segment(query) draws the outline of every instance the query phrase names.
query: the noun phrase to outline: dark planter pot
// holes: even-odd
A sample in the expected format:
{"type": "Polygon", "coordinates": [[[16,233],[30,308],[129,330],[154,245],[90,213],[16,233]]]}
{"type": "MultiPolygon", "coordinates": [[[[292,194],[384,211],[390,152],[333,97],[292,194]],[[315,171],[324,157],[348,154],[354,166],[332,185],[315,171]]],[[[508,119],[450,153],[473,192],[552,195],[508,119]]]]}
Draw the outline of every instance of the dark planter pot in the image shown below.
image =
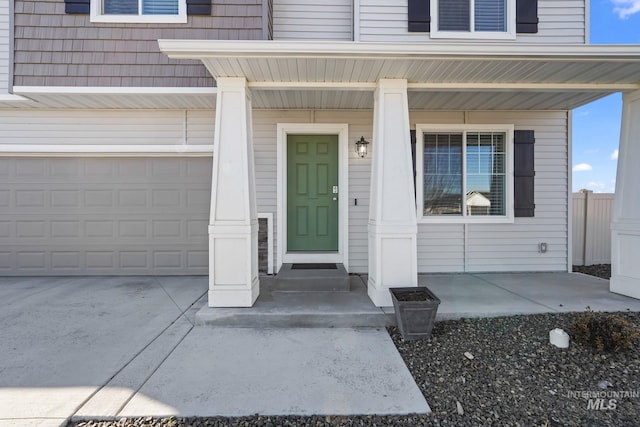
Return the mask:
{"type": "Polygon", "coordinates": [[[397,325],[402,335],[405,340],[414,340],[430,337],[435,321],[437,310],[441,300],[426,287],[407,287],[403,288],[391,288],[390,291],[394,306],[396,317],[397,325]]]}

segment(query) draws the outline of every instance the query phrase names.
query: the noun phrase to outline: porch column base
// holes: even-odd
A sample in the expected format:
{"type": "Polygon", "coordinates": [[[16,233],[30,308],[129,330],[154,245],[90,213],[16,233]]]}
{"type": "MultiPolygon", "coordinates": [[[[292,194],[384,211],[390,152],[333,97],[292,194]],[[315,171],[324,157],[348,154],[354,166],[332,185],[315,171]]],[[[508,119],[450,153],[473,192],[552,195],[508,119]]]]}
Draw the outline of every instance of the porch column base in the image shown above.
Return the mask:
{"type": "Polygon", "coordinates": [[[636,223],[632,224],[626,224],[614,223],[612,226],[612,275],[610,279],[610,291],[616,293],[635,298],[640,300],[640,265],[637,261],[637,254],[640,253],[640,224],[636,223]]]}
{"type": "Polygon", "coordinates": [[[402,228],[402,232],[389,233],[379,231],[375,225],[370,225],[369,237],[370,245],[369,253],[370,257],[369,262],[368,295],[376,307],[385,307],[393,305],[389,289],[396,287],[413,287],[418,285],[417,274],[417,227],[406,226],[402,228]],[[408,232],[407,229],[416,229],[408,232]]]}
{"type": "Polygon", "coordinates": [[[208,303],[209,307],[251,307],[259,295],[259,281],[257,263],[258,252],[257,243],[258,226],[257,221],[249,226],[209,226],[209,251],[210,255],[208,303]]]}
{"type": "Polygon", "coordinates": [[[259,295],[259,281],[257,277],[255,277],[251,285],[249,290],[244,287],[226,286],[218,286],[210,287],[208,294],[209,307],[252,307],[259,295]]]}

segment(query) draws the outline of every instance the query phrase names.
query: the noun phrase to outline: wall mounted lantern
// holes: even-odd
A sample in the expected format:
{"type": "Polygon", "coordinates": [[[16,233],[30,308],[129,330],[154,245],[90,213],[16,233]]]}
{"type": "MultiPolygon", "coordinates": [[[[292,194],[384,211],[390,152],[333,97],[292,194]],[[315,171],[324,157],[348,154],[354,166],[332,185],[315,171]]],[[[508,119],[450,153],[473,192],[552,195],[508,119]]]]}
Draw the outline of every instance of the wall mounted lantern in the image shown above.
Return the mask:
{"type": "Polygon", "coordinates": [[[365,140],[363,136],[361,136],[360,140],[356,141],[356,145],[355,152],[360,156],[358,157],[365,158],[367,155],[367,146],[369,142],[365,140]]]}

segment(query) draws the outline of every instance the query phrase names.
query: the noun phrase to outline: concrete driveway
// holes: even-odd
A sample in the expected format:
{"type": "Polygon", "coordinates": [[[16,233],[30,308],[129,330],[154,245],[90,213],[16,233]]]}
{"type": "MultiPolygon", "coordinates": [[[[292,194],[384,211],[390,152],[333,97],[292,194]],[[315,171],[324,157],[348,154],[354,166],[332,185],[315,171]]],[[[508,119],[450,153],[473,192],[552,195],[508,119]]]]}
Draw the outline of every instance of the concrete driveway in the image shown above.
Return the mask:
{"type": "Polygon", "coordinates": [[[111,418],[123,416],[166,415],[201,416],[223,415],[354,414],[427,413],[429,408],[384,328],[242,329],[194,327],[194,313],[205,304],[207,277],[81,277],[77,278],[0,278],[0,326],[2,333],[0,352],[0,426],[62,426],[71,418],[111,418]]]}

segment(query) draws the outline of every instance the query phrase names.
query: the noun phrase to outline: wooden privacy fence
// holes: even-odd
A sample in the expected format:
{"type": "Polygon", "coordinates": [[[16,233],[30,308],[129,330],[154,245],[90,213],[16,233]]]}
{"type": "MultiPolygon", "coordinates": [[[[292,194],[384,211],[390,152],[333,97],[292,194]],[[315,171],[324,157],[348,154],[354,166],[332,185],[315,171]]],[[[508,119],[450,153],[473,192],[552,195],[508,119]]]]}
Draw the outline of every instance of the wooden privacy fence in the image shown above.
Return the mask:
{"type": "Polygon", "coordinates": [[[611,232],[610,228],[614,199],[614,194],[594,193],[590,191],[584,191],[577,193],[573,193],[572,201],[573,205],[573,265],[583,265],[606,264],[611,263],[611,232]]]}

